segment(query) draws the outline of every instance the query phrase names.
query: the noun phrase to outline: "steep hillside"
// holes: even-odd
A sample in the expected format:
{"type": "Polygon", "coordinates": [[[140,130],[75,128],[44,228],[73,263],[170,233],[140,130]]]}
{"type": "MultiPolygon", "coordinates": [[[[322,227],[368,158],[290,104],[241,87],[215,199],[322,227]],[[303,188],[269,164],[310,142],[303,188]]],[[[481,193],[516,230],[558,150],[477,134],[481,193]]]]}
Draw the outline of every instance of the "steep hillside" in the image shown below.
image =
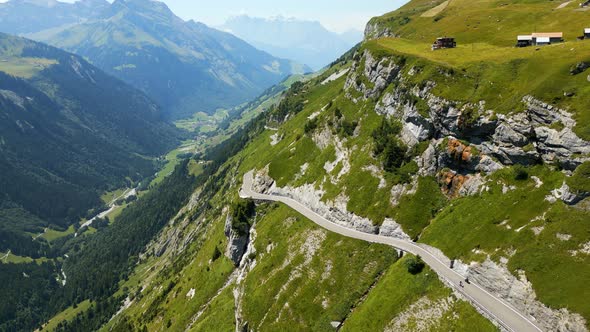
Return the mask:
{"type": "Polygon", "coordinates": [[[219,108],[229,108],[247,101],[291,74],[307,72],[308,68],[286,60],[276,58],[251,46],[230,34],[215,30],[196,22],[186,22],[174,15],[164,3],[155,1],[133,0],[117,0],[96,19],[52,34],[38,34],[39,38],[51,44],[85,57],[96,66],[145,92],[157,102],[175,119],[189,117],[198,112],[212,113],[219,108]]]}
{"type": "Polygon", "coordinates": [[[143,94],[95,68],[79,57],[54,48],[27,40],[2,34],[0,40],[0,166],[2,176],[0,180],[0,209],[3,216],[0,228],[0,252],[10,250],[16,255],[38,258],[47,251],[47,243],[32,240],[31,234],[39,234],[49,225],[63,229],[87,216],[89,209],[103,207],[99,196],[105,191],[121,187],[131,181],[139,181],[155,172],[154,159],[178,143],[181,133],[164,120],[160,109],[143,94]]]}
{"type": "Polygon", "coordinates": [[[360,33],[355,36],[353,30],[343,37],[334,32],[329,31],[318,22],[308,21],[279,17],[268,19],[259,18],[243,15],[230,18],[221,28],[228,31],[258,48],[276,56],[295,60],[310,66],[315,70],[323,68],[362,40],[360,33]]]}
{"type": "Polygon", "coordinates": [[[48,29],[57,28],[71,24],[77,24],[95,16],[110,5],[106,0],[83,0],[72,3],[61,2],[54,0],[10,0],[0,4],[0,32],[12,34],[24,34],[37,32],[48,29]]]}
{"type": "MultiPolygon", "coordinates": [[[[367,29],[369,37],[359,48],[343,56],[324,74],[307,82],[293,84],[279,105],[262,114],[225,142],[179,168],[185,172],[197,165],[209,165],[188,202],[143,250],[128,278],[120,278],[115,298],[120,299],[120,311],[103,319],[103,331],[156,330],[191,331],[361,330],[412,331],[418,329],[434,331],[494,331],[502,324],[498,318],[480,314],[459,289],[427,267],[420,271],[420,259],[407,254],[402,257],[390,247],[345,238],[322,229],[287,206],[238,198],[244,173],[255,170],[255,192],[288,197],[338,225],[366,233],[390,237],[420,246],[455,272],[487,291],[491,296],[509,303],[525,318],[547,331],[588,331],[590,319],[587,282],[590,278],[590,157],[587,66],[590,41],[574,41],[540,48],[518,49],[488,40],[485,34],[465,33],[462,38],[478,41],[473,45],[459,39],[459,48],[432,52],[428,42],[433,38],[391,38],[402,14],[408,16],[403,29],[431,31],[446,18],[421,20],[420,14],[429,10],[441,14],[440,2],[413,1],[399,11],[374,19],[367,29]]],[[[528,5],[535,15],[558,15],[542,1],[504,1],[502,7],[490,1],[456,2],[459,7],[446,15],[462,14],[463,23],[479,10],[487,16],[507,14],[503,7],[528,5]]],[[[98,302],[65,325],[64,331],[100,325],[96,318],[102,306],[98,302]]],[[[570,19],[553,29],[570,29],[579,12],[565,6],[570,19]]],[[[515,32],[519,21],[510,20],[515,32]]]]}

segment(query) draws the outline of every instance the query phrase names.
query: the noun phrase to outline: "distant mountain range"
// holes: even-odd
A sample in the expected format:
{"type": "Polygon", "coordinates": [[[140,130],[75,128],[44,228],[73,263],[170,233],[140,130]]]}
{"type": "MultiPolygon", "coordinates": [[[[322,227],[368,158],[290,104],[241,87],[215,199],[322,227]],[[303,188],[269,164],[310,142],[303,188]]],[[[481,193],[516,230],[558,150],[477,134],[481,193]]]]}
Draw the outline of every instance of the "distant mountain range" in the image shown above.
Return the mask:
{"type": "Polygon", "coordinates": [[[117,0],[98,16],[86,22],[63,29],[55,29],[34,34],[31,38],[42,41],[85,57],[96,66],[145,92],[163,107],[173,119],[187,117],[199,111],[211,113],[217,109],[231,107],[247,101],[291,74],[299,74],[312,70],[289,60],[280,59],[258,50],[233,35],[219,31],[193,21],[186,22],[178,17],[162,2],[141,0],[117,0]]]}
{"type": "Polygon", "coordinates": [[[174,126],[166,122],[160,108],[141,92],[106,74],[80,57],[46,45],[0,33],[0,251],[5,250],[6,241],[18,243],[8,246],[16,255],[35,256],[38,252],[26,252],[31,236],[24,233],[39,233],[50,224],[66,227],[85,217],[88,210],[102,205],[100,194],[105,191],[126,186],[128,181],[138,181],[153,174],[156,170],[154,159],[178,144],[181,135],[174,126]]]}
{"type": "Polygon", "coordinates": [[[0,3],[0,32],[15,34],[20,34],[31,33],[67,25],[76,24],[87,20],[95,16],[108,7],[111,4],[105,0],[81,0],[74,3],[67,3],[54,0],[12,0],[5,3],[0,3]]]}
{"type": "Polygon", "coordinates": [[[318,70],[330,63],[362,40],[364,34],[360,31],[351,30],[341,34],[329,31],[318,22],[279,17],[269,19],[252,17],[244,15],[230,18],[220,29],[230,32],[258,48],[279,57],[288,58],[311,66],[314,70],[318,70]]]}

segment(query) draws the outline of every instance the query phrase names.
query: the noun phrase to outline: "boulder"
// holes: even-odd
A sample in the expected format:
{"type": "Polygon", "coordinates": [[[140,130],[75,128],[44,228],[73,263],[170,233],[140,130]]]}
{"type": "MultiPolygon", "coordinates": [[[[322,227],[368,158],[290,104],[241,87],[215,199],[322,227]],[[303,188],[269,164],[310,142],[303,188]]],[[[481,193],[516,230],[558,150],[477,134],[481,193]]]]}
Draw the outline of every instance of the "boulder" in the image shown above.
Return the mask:
{"type": "Polygon", "coordinates": [[[590,68],[590,62],[578,62],[577,64],[573,65],[570,69],[570,73],[571,75],[575,75],[579,74],[583,72],[587,69],[590,68]]]}
{"type": "Polygon", "coordinates": [[[588,197],[590,197],[590,193],[585,192],[581,193],[575,193],[571,191],[569,186],[564,182],[561,188],[553,190],[552,194],[555,198],[560,199],[565,203],[569,205],[574,205],[578,203],[588,197]]]}
{"type": "Polygon", "coordinates": [[[529,142],[528,138],[519,132],[514,129],[510,124],[506,123],[502,123],[497,126],[492,138],[496,143],[509,144],[520,147],[527,145],[529,142]]]}
{"type": "Polygon", "coordinates": [[[471,196],[479,194],[481,191],[481,187],[485,184],[485,180],[480,176],[482,175],[476,174],[478,175],[468,177],[467,179],[459,190],[459,195],[462,196],[471,196]]]}

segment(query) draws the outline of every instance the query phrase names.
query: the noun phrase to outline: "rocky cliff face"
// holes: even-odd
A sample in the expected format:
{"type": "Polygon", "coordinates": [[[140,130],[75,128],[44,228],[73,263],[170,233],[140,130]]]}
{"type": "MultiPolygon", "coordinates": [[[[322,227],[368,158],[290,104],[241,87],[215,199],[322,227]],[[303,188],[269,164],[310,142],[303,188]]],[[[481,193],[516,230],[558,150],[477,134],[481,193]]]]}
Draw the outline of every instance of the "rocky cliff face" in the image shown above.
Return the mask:
{"type": "MultiPolygon", "coordinates": [[[[399,119],[403,125],[401,140],[411,148],[421,142],[431,142],[427,150],[417,160],[422,175],[439,175],[444,169],[446,173],[462,174],[463,180],[442,174],[444,181],[456,188],[450,192],[475,193],[474,183],[467,181],[478,173],[490,174],[507,165],[521,164],[528,165],[543,163],[559,165],[569,172],[584,162],[590,160],[590,143],[578,137],[573,131],[576,122],[566,110],[560,109],[529,96],[523,97],[524,111],[503,115],[486,108],[485,100],[475,104],[463,104],[438,97],[431,92],[436,83],[427,81],[419,86],[409,84],[402,71],[403,63],[396,64],[396,58],[375,58],[369,51],[365,51],[360,60],[354,64],[345,84],[347,95],[354,102],[358,102],[357,98],[378,99],[375,111],[380,114],[399,119]],[[396,84],[396,89],[383,95],[383,91],[392,83],[396,84]],[[422,100],[427,107],[419,109],[415,100],[422,100]],[[470,188],[462,189],[464,184],[470,184],[470,188]]],[[[415,69],[411,68],[406,75],[413,75],[415,69]]]]}
{"type": "Polygon", "coordinates": [[[392,31],[388,28],[383,27],[377,22],[373,20],[372,21],[368,23],[364,31],[365,39],[369,40],[370,39],[375,39],[385,37],[391,37],[395,36],[392,31]]]}
{"type": "Polygon", "coordinates": [[[249,240],[249,235],[250,229],[245,233],[247,234],[242,235],[235,231],[232,227],[232,216],[228,213],[226,219],[224,231],[225,235],[228,239],[228,243],[225,254],[229,259],[231,259],[235,266],[239,266],[246,251],[248,246],[249,240]]]}

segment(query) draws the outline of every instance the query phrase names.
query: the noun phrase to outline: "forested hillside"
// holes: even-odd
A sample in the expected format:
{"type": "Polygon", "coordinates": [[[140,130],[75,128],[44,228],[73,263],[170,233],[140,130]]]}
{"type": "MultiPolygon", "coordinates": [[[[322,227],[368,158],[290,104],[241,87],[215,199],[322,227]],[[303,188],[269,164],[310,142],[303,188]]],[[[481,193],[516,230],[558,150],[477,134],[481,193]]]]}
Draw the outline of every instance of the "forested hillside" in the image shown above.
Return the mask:
{"type": "Polygon", "coordinates": [[[45,256],[48,250],[47,243],[32,240],[33,235],[41,233],[49,226],[64,230],[103,206],[100,196],[104,191],[113,190],[152,175],[156,169],[155,158],[178,143],[181,133],[170,124],[166,123],[160,109],[142,93],[107,75],[78,57],[54,48],[23,39],[2,34],[0,38],[0,159],[1,212],[3,217],[0,227],[0,252],[12,251],[15,255],[37,258],[45,256]]]}

